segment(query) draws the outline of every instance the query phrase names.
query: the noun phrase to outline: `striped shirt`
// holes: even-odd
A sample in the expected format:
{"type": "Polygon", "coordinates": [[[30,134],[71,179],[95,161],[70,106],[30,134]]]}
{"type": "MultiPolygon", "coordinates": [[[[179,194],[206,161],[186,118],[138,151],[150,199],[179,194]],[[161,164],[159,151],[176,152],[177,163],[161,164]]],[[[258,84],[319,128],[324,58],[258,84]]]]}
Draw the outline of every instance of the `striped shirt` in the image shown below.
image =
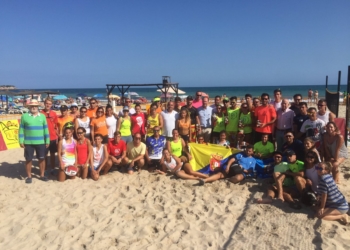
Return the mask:
{"type": "Polygon", "coordinates": [[[50,143],[50,138],[48,129],[47,122],[45,115],[39,113],[35,116],[34,116],[30,113],[26,113],[22,115],[20,124],[19,135],[19,143],[22,144],[29,144],[33,145],[48,144],[50,143]]]}
{"type": "Polygon", "coordinates": [[[327,194],[327,198],[325,207],[328,208],[334,208],[340,210],[348,210],[349,208],[348,204],[344,196],[343,195],[339,190],[331,175],[329,174],[325,174],[320,177],[320,180],[318,185],[318,189],[317,193],[320,194],[327,194]]]}

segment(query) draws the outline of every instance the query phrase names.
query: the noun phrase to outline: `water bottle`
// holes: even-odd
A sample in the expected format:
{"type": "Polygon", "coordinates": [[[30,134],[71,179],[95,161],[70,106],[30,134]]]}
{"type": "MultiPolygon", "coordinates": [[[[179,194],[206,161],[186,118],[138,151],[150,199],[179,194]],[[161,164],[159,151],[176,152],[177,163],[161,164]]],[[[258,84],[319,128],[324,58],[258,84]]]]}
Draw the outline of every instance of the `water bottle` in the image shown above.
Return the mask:
{"type": "Polygon", "coordinates": [[[261,124],[260,120],[257,120],[257,127],[260,127],[261,125],[261,124]]]}

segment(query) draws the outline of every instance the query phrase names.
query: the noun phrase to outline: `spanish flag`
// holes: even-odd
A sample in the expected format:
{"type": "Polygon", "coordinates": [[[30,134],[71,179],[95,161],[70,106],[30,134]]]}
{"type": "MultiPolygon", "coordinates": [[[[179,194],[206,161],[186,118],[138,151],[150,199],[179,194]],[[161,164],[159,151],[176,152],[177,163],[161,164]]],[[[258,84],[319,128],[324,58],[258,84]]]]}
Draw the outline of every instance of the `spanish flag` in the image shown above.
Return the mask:
{"type": "Polygon", "coordinates": [[[236,154],[242,151],[235,149],[227,148],[223,146],[219,145],[211,144],[203,144],[189,143],[189,146],[192,157],[192,159],[190,162],[193,170],[206,174],[210,174],[216,172],[226,169],[228,160],[236,154]]]}

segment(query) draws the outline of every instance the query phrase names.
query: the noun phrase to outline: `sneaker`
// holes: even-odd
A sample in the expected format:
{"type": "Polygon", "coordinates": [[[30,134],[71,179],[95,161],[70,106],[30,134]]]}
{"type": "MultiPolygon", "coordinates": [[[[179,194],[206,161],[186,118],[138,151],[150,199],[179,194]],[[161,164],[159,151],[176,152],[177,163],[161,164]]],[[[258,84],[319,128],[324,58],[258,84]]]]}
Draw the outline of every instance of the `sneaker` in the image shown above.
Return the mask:
{"type": "Polygon", "coordinates": [[[32,178],[30,178],[28,177],[25,181],[26,184],[31,184],[32,182],[32,178]]]}

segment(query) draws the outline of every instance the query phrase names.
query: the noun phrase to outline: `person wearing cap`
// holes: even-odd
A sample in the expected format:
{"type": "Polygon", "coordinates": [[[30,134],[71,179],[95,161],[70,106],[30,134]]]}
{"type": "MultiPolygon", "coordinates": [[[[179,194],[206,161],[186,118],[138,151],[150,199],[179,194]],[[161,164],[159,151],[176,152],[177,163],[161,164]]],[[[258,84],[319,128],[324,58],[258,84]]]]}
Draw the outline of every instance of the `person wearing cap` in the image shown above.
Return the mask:
{"type": "Polygon", "coordinates": [[[44,102],[44,109],[41,110],[41,113],[45,115],[47,122],[50,138],[50,143],[49,147],[46,149],[46,157],[50,151],[50,160],[46,159],[46,170],[48,170],[49,163],[50,161],[50,167],[52,171],[55,167],[55,155],[57,151],[57,147],[58,141],[57,142],[58,136],[58,123],[57,125],[58,119],[57,114],[52,109],[51,111],[52,103],[52,99],[50,98],[46,98],[44,102]]]}
{"type": "Polygon", "coordinates": [[[26,165],[27,178],[25,182],[28,184],[32,183],[32,177],[31,173],[32,165],[32,160],[35,152],[37,157],[39,161],[40,177],[41,180],[45,181],[49,180],[44,176],[45,168],[45,162],[46,148],[48,148],[50,144],[50,138],[49,131],[46,118],[44,114],[40,113],[38,108],[39,104],[37,100],[32,99],[28,104],[29,112],[22,115],[21,118],[19,132],[19,143],[22,148],[24,148],[24,154],[26,162],[25,167],[26,165]]]}
{"type": "Polygon", "coordinates": [[[198,91],[196,92],[196,96],[194,100],[193,99],[193,103],[192,105],[196,108],[198,109],[199,108],[203,106],[202,99],[202,92],[198,91]]]}
{"type": "Polygon", "coordinates": [[[68,113],[68,107],[65,105],[61,105],[60,110],[61,114],[62,115],[58,117],[58,121],[57,123],[58,125],[58,129],[59,139],[60,141],[63,137],[63,132],[65,127],[74,127],[73,123],[75,118],[68,113]]]}
{"type": "Polygon", "coordinates": [[[191,137],[189,141],[192,142],[196,142],[197,132],[197,128],[195,127],[200,124],[198,112],[197,107],[196,109],[193,105],[193,97],[191,96],[186,97],[187,105],[183,106],[182,109],[187,109],[189,112],[190,117],[191,121],[191,128],[190,126],[191,131],[190,133],[191,137]]]}
{"type": "Polygon", "coordinates": [[[223,105],[222,112],[226,115],[227,115],[227,111],[229,107],[230,103],[230,102],[229,98],[225,97],[224,99],[223,97],[223,105]]]}
{"type": "Polygon", "coordinates": [[[87,114],[86,115],[91,119],[95,118],[96,116],[96,112],[98,107],[98,103],[96,99],[95,98],[91,98],[89,101],[90,106],[87,111],[87,114]]]}
{"type": "Polygon", "coordinates": [[[117,131],[120,131],[122,137],[120,138],[127,143],[131,142],[132,141],[131,124],[131,119],[129,115],[129,108],[128,106],[124,106],[122,112],[123,110],[123,115],[119,117],[117,124],[117,131]]]}
{"type": "MultiPolygon", "coordinates": [[[[130,116],[136,113],[135,109],[132,106],[132,102],[130,98],[126,97],[125,99],[124,97],[124,108],[125,108],[126,105],[128,108],[128,113],[130,116]]],[[[118,115],[120,117],[121,117],[125,114],[123,112],[124,110],[125,109],[121,110],[118,115]]]]}
{"type": "Polygon", "coordinates": [[[79,114],[78,107],[77,103],[72,103],[70,106],[70,115],[74,117],[75,118],[79,117],[79,114]]]}
{"type": "MultiPolygon", "coordinates": [[[[155,105],[156,107],[156,113],[159,114],[163,111],[160,101],[161,101],[160,97],[155,97],[153,100],[152,104],[151,104],[149,109],[147,109],[147,113],[149,116],[150,112],[151,107],[155,105]]],[[[152,130],[151,132],[153,133],[152,130]]]]}
{"type": "Polygon", "coordinates": [[[285,141],[286,141],[282,146],[282,152],[286,153],[288,150],[292,150],[297,153],[296,154],[298,160],[303,161],[305,160],[304,155],[305,157],[304,146],[303,142],[295,138],[292,132],[290,131],[286,131],[284,137],[285,135],[285,141]]]}

